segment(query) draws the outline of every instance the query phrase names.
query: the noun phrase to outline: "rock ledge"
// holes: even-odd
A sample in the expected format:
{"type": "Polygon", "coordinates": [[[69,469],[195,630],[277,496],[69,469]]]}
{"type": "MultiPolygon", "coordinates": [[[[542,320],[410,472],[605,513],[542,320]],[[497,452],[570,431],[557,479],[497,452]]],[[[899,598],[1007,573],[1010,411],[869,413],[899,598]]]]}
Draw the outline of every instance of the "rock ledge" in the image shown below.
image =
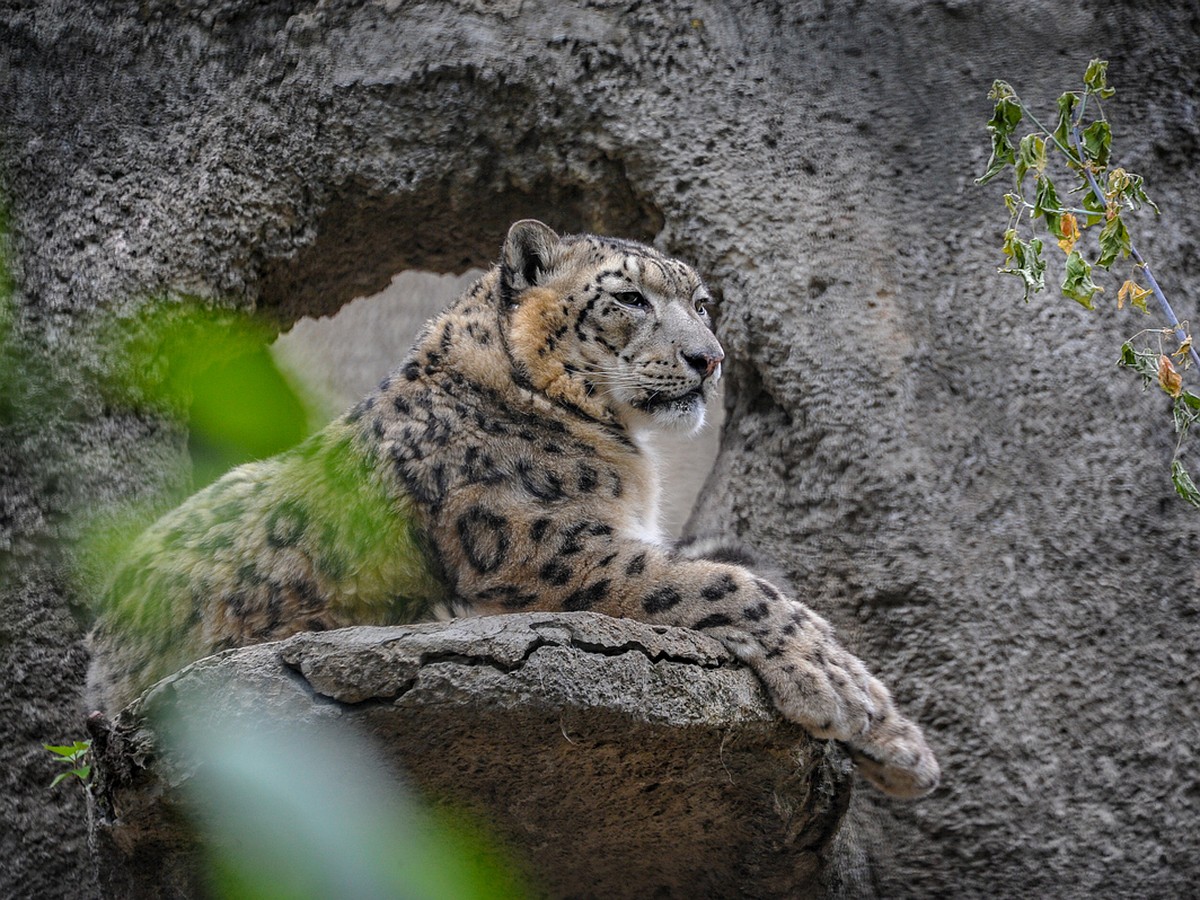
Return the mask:
{"type": "Polygon", "coordinates": [[[185,819],[187,785],[204,766],[185,751],[166,749],[154,724],[184,712],[193,727],[208,729],[286,722],[294,733],[331,727],[367,736],[392,778],[414,782],[427,802],[466,811],[492,829],[540,891],[549,896],[800,896],[823,892],[826,851],[848,800],[848,767],[840,752],[776,716],[755,677],[718,643],[698,633],[585,613],[534,613],[385,628],[352,628],[236,650],[200,661],[158,684],[111,722],[92,721],[98,756],[91,831],[106,895],[127,897],[194,896],[202,893],[201,849],[185,819]]]}

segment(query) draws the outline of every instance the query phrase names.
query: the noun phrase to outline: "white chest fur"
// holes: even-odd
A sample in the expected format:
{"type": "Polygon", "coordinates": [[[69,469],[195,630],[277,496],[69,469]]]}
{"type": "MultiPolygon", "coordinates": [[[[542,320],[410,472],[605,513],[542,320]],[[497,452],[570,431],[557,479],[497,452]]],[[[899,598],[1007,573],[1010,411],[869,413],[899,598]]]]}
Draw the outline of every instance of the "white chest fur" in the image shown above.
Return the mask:
{"type": "Polygon", "coordinates": [[[660,524],[660,505],[661,491],[660,458],[658,450],[654,445],[652,435],[646,432],[634,432],[633,436],[639,447],[641,468],[640,478],[634,480],[635,487],[627,501],[627,515],[623,532],[627,537],[644,542],[662,546],[668,543],[660,524]]]}

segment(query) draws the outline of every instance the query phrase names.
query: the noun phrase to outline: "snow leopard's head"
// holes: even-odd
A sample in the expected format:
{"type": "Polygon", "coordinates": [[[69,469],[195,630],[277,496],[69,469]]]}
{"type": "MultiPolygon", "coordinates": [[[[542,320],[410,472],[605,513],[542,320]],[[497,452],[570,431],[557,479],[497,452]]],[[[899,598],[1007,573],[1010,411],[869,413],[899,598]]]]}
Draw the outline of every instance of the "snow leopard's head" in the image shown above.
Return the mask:
{"type": "Polygon", "coordinates": [[[703,425],[706,407],[715,393],[724,353],[711,328],[709,292],[693,268],[639,242],[589,235],[561,237],[540,221],[523,220],[512,225],[502,251],[500,281],[506,319],[506,333],[514,361],[523,368],[536,388],[566,398],[584,396],[588,408],[598,407],[628,426],[694,430],[703,425]]]}

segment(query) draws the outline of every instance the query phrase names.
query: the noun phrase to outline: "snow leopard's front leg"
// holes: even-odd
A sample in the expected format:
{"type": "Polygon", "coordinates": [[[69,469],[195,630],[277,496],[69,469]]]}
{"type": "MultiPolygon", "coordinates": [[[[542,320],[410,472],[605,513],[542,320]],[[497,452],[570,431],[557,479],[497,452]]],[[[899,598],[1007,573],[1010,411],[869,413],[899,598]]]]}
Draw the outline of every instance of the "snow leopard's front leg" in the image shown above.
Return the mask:
{"type": "MultiPolygon", "coordinates": [[[[738,573],[722,572],[718,584],[739,589],[723,611],[706,615],[688,626],[711,633],[758,673],[782,714],[804,726],[816,737],[843,741],[861,773],[881,790],[896,797],[913,798],[925,795],[938,786],[940,769],[918,726],[899,712],[885,686],[870,673],[863,662],[840,645],[827,621],[800,602],[787,598],[771,583],[742,570],[738,573]]],[[[701,588],[701,602],[708,602],[701,588]]]]}
{"type": "Polygon", "coordinates": [[[828,622],[743,566],[703,559],[691,559],[654,545],[617,537],[609,527],[599,522],[580,522],[564,527],[543,519],[530,525],[538,540],[539,550],[474,582],[468,590],[483,610],[497,612],[519,609],[592,610],[657,623],[698,629],[714,636],[757,672],[782,714],[804,726],[816,737],[844,742],[863,775],[884,792],[899,797],[920,797],[937,787],[940,769],[919,728],[899,712],[885,686],[870,674],[862,662],[838,643],[828,622]]]}

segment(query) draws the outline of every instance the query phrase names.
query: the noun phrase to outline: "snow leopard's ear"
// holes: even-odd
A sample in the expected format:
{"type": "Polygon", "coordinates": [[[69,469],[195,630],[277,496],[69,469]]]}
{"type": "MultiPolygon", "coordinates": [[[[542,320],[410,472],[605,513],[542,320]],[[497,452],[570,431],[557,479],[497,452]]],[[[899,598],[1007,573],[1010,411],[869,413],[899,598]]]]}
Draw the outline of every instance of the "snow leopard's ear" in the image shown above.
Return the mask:
{"type": "Polygon", "coordinates": [[[509,230],[503,246],[501,256],[501,280],[506,300],[511,301],[520,291],[538,284],[543,275],[552,268],[560,240],[559,236],[544,223],[533,219],[525,219],[514,223],[509,230]]]}

